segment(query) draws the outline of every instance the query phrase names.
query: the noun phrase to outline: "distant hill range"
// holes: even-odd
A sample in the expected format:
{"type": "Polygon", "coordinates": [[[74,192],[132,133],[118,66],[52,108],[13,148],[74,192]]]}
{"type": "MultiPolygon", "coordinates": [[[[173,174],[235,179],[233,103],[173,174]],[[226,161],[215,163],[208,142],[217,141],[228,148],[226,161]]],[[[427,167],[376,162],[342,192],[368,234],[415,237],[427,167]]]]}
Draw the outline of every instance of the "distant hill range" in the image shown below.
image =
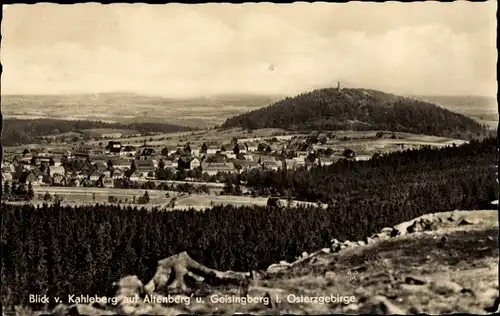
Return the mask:
{"type": "Polygon", "coordinates": [[[241,127],[250,129],[269,128],[281,128],[291,130],[383,130],[468,139],[472,136],[484,135],[487,131],[484,125],[462,114],[456,113],[432,103],[412,97],[404,97],[368,89],[353,89],[345,88],[340,90],[332,88],[316,90],[293,97],[288,97],[272,104],[267,107],[254,110],[228,119],[222,124],[222,128],[241,127]]]}
{"type": "Polygon", "coordinates": [[[267,96],[240,94],[229,95],[176,98],[117,92],[117,93],[76,94],[64,95],[2,95],[2,113],[6,118],[29,119],[97,120],[118,123],[167,123],[197,128],[209,127],[223,123],[229,117],[246,110],[263,107],[282,98],[282,96],[267,96]]]}
{"type": "Polygon", "coordinates": [[[13,119],[7,118],[3,120],[1,139],[3,146],[14,146],[22,144],[29,144],[37,141],[37,138],[48,136],[65,136],[70,139],[78,133],[93,135],[93,137],[100,136],[106,133],[120,132],[122,134],[141,133],[145,134],[150,133],[168,133],[188,131],[194,130],[192,128],[166,123],[146,123],[136,122],[124,124],[120,123],[112,123],[99,121],[83,120],[38,119],[13,119]]]}
{"type": "Polygon", "coordinates": [[[413,96],[413,97],[436,104],[450,110],[473,118],[484,124],[487,124],[491,127],[495,128],[498,126],[499,116],[497,99],[493,97],[479,96],[413,96]]]}

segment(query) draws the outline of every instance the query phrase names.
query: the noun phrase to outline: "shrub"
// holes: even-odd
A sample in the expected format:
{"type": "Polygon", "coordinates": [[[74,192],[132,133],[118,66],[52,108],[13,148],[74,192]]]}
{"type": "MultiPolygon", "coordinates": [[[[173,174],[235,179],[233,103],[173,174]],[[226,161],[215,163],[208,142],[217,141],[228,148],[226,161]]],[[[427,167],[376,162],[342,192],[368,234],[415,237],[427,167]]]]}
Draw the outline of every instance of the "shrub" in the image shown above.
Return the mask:
{"type": "Polygon", "coordinates": [[[52,197],[50,193],[46,192],[43,198],[44,201],[52,201],[52,197]]]}

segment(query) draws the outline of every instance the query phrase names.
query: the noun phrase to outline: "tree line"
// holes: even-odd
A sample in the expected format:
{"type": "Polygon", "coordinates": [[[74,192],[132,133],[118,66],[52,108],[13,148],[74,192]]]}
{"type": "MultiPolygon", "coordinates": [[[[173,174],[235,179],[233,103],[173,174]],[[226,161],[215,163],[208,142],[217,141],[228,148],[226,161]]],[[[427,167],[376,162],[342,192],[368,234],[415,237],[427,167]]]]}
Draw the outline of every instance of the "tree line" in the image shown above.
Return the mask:
{"type": "Polygon", "coordinates": [[[12,146],[20,144],[26,144],[35,142],[37,138],[50,135],[56,135],[71,132],[76,132],[84,130],[101,128],[116,129],[123,129],[134,130],[140,133],[164,133],[186,131],[192,130],[187,127],[165,123],[143,123],[139,122],[127,123],[113,123],[98,121],[76,120],[40,119],[4,119],[1,138],[4,146],[12,146]]]}
{"type": "Polygon", "coordinates": [[[496,138],[489,138],[482,141],[472,141],[468,144],[460,146],[451,146],[438,149],[429,147],[425,147],[421,149],[413,149],[382,155],[375,155],[371,161],[355,161],[343,158],[329,166],[314,165],[310,167],[301,167],[291,170],[264,170],[256,169],[245,171],[227,178],[226,182],[231,184],[242,182],[248,187],[253,189],[253,195],[260,196],[273,195],[285,197],[290,196],[296,199],[314,202],[319,201],[326,203],[332,202],[340,196],[347,194],[362,199],[378,196],[385,198],[389,198],[395,194],[405,197],[415,190],[437,183],[448,181],[449,183],[458,182],[463,188],[467,188],[475,184],[488,186],[494,183],[496,166],[498,159],[496,138]]]}

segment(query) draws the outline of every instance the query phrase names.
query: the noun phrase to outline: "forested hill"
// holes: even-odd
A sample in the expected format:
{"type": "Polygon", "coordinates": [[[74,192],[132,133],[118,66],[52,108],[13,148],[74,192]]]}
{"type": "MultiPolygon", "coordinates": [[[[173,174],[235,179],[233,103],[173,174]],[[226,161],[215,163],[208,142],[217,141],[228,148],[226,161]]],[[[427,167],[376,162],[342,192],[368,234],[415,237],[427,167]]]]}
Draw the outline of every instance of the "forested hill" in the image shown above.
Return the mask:
{"type": "Polygon", "coordinates": [[[166,123],[111,123],[99,121],[75,120],[45,119],[4,119],[1,137],[3,145],[10,146],[14,146],[20,144],[28,144],[34,141],[38,137],[68,133],[69,132],[79,132],[90,129],[120,129],[137,131],[139,133],[145,133],[152,132],[165,133],[187,131],[194,130],[187,127],[166,123]]]}
{"type": "Polygon", "coordinates": [[[484,126],[470,118],[439,107],[431,103],[415,99],[393,95],[378,91],[365,89],[341,89],[327,88],[305,93],[292,98],[286,98],[267,107],[251,111],[228,119],[222,126],[226,128],[233,127],[242,127],[250,129],[269,128],[279,128],[295,130],[385,130],[432,135],[467,139],[471,135],[485,132],[484,126]]]}

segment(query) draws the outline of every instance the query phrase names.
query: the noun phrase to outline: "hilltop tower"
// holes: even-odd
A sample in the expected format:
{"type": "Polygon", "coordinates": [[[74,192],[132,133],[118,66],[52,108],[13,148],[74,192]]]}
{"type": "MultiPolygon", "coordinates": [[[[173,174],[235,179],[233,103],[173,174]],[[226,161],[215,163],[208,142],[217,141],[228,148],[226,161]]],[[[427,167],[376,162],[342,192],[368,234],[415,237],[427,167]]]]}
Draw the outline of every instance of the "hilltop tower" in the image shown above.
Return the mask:
{"type": "Polygon", "coordinates": [[[337,91],[340,91],[340,82],[337,82],[337,91]]]}

